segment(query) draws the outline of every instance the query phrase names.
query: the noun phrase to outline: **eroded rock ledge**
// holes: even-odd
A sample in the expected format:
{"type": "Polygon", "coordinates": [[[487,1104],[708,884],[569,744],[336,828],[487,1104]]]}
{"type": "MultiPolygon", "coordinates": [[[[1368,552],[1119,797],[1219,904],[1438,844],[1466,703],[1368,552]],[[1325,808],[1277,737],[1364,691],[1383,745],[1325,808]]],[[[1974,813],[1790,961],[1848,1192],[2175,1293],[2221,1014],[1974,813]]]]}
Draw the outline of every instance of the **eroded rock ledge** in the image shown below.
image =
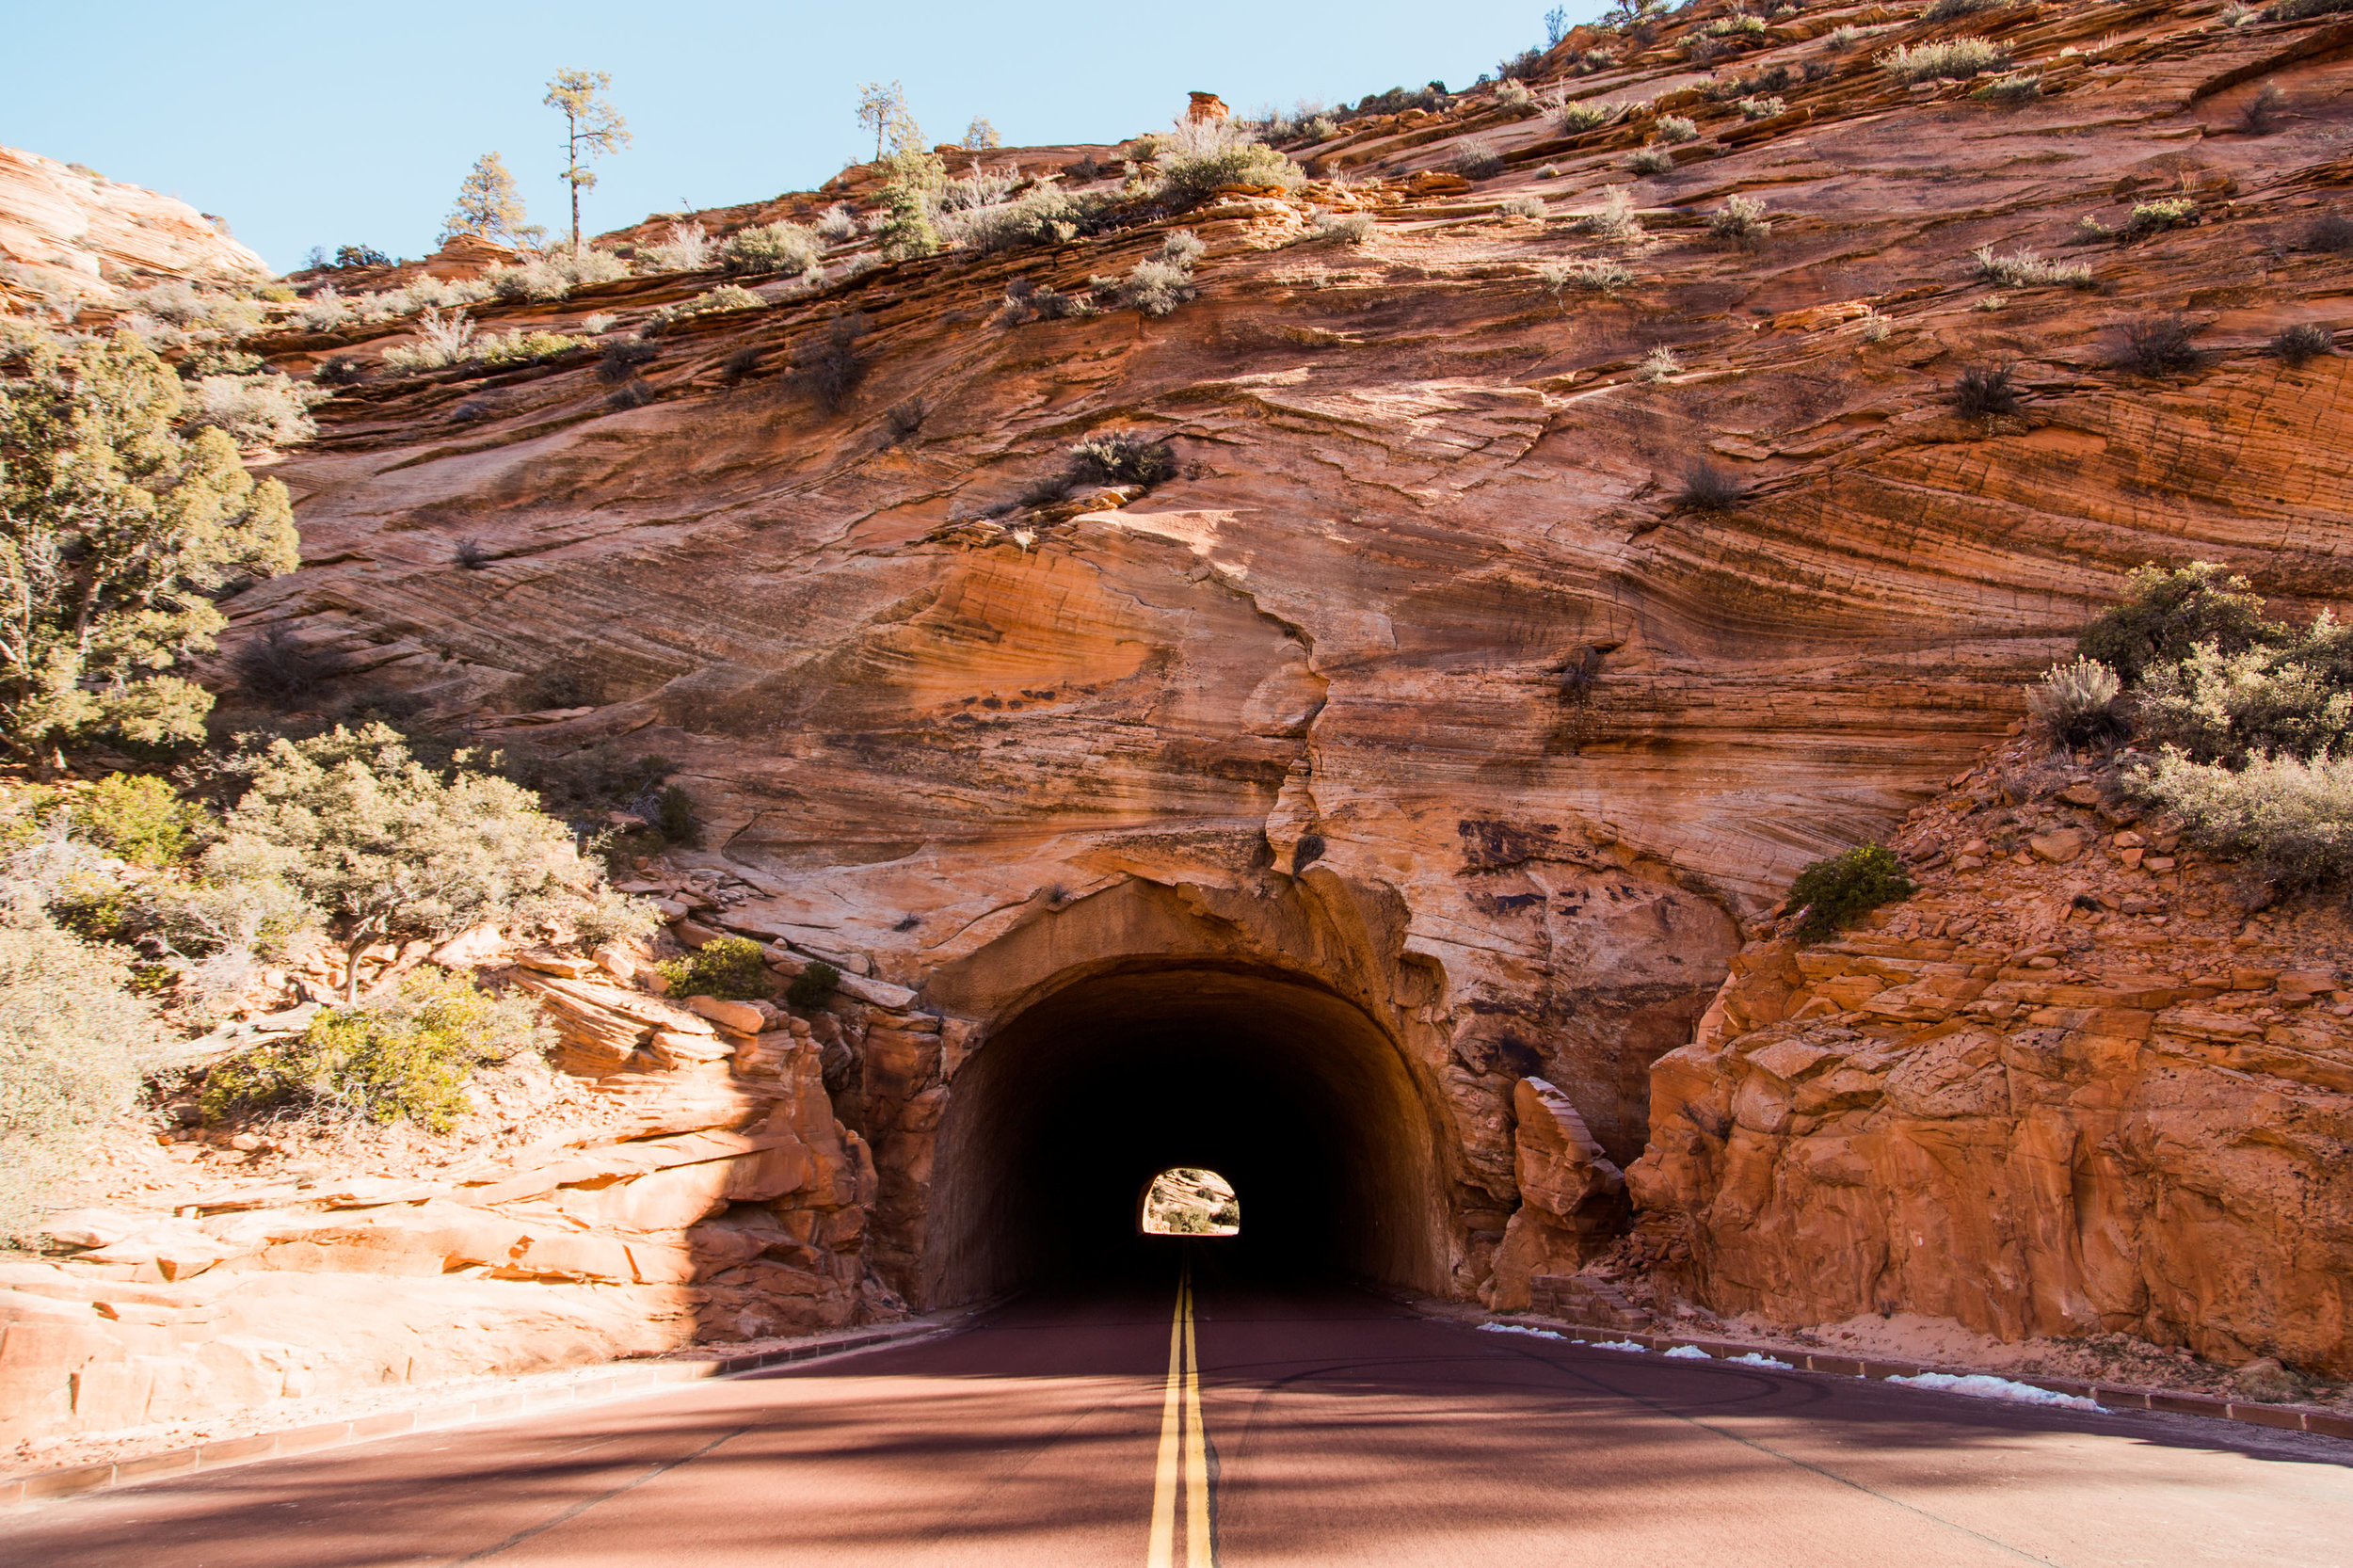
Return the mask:
{"type": "Polygon", "coordinates": [[[2272,908],[2231,869],[2173,853],[2169,827],[2105,796],[2091,769],[2056,770],[2023,744],[1969,773],[1910,819],[1897,843],[1923,866],[1921,892],[1836,941],[1808,947],[1776,935],[1747,945],[1693,1040],[1654,1066],[1650,1148],[1630,1170],[1640,1255],[1676,1287],[1719,1311],[1816,1325],[1871,1312],[1925,1313],[2005,1339],[2124,1332],[2231,1366],[2264,1357],[2344,1377],[2353,1364],[2353,927],[2336,906],[2272,908]]]}

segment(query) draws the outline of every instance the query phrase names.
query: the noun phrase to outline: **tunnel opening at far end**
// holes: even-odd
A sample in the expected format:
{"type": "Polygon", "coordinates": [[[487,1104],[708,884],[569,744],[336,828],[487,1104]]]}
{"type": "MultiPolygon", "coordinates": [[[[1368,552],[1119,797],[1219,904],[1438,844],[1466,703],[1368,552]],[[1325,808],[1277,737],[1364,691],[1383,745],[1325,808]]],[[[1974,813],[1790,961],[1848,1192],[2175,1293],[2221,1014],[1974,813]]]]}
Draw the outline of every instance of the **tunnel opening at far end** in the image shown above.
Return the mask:
{"type": "Polygon", "coordinates": [[[1110,1283],[1165,1263],[1167,1242],[1139,1224],[1140,1197],[1161,1173],[1178,1169],[1217,1173],[1246,1205],[1247,1223],[1219,1249],[1238,1270],[1258,1279],[1338,1272],[1431,1290],[1443,1289],[1448,1224],[1432,1116],[1401,1050],[1366,1011],[1308,979],[1282,971],[1134,963],[1067,980],[1001,1022],[958,1072],[940,1132],[932,1182],[925,1296],[942,1305],[1038,1282],[1110,1283]]]}
{"type": "Polygon", "coordinates": [[[1241,1233],[1241,1208],[1237,1192],[1217,1171],[1179,1166],[1160,1172],[1147,1185],[1140,1202],[1138,1226],[1144,1235],[1228,1237],[1241,1233]]]}

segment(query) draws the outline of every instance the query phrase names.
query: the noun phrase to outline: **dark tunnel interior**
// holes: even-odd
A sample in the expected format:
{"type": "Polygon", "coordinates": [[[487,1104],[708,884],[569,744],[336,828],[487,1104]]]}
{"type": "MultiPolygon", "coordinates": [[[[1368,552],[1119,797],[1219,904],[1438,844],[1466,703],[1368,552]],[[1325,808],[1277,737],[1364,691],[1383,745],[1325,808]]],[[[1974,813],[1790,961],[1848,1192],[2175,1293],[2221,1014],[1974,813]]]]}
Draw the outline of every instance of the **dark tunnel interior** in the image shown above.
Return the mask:
{"type": "Polygon", "coordinates": [[[1357,1006],[1294,975],[1193,967],[1116,968],[1063,984],[1003,1023],[959,1071],[941,1135],[933,1183],[927,1297],[941,1305],[1036,1283],[1111,1282],[1151,1268],[1171,1241],[1140,1234],[1140,1195],[1157,1173],[1179,1165],[1209,1167],[1233,1184],[1244,1218],[1241,1236],[1217,1241],[1234,1270],[1259,1277],[1339,1272],[1437,1290],[1446,1273],[1446,1215],[1428,1111],[1394,1042],[1357,1006]]]}

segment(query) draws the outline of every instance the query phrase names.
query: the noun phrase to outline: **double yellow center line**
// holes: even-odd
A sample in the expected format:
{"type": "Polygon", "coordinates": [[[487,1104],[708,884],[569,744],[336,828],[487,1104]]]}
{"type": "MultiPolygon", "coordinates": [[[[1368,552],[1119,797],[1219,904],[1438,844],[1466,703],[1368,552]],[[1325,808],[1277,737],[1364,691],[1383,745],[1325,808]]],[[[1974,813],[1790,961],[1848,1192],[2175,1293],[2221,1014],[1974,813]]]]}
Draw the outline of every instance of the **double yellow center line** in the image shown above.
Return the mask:
{"type": "Polygon", "coordinates": [[[1148,1568],[1175,1568],[1179,1493],[1184,1498],[1185,1568],[1215,1568],[1217,1558],[1211,1516],[1208,1447],[1201,1411],[1189,1259],[1181,1269],[1173,1320],[1155,1486],[1148,1568]]]}

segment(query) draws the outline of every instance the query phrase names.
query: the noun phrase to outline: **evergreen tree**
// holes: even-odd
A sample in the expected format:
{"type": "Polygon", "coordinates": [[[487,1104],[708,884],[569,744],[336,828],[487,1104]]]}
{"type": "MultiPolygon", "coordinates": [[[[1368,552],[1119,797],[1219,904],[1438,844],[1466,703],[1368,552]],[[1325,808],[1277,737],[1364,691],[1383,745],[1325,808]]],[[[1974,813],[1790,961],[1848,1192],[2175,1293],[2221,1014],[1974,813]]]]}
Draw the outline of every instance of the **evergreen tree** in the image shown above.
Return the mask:
{"type": "Polygon", "coordinates": [[[458,235],[471,234],[504,245],[524,247],[537,246],[545,237],[545,228],[528,223],[525,202],[498,152],[490,152],[480,157],[463,182],[439,240],[444,246],[458,235]]]}
{"type": "Polygon", "coordinates": [[[296,536],[286,489],[277,479],[253,480],[230,437],[215,427],[182,436],[183,383],[134,333],[69,352],[43,341],[24,351],[23,374],[0,385],[0,741],[26,759],[79,736],[104,732],[146,745],[200,739],[211,695],[169,672],[187,654],[211,649],[213,634],[227,623],[213,596],[238,575],[275,575],[297,565],[296,536]]]}
{"type": "Polygon", "coordinates": [[[594,187],[597,176],[584,166],[584,160],[609,154],[630,145],[632,139],[624,120],[601,96],[612,85],[608,72],[567,69],[558,72],[549,84],[544,104],[564,113],[568,124],[566,182],[569,187],[571,216],[571,249],[576,256],[582,249],[580,198],[583,191],[594,187]]]}
{"type": "Polygon", "coordinates": [[[875,137],[875,161],[881,161],[887,138],[904,144],[908,129],[913,126],[903,86],[895,80],[887,86],[872,83],[861,84],[856,117],[860,124],[873,131],[875,137]]]}

